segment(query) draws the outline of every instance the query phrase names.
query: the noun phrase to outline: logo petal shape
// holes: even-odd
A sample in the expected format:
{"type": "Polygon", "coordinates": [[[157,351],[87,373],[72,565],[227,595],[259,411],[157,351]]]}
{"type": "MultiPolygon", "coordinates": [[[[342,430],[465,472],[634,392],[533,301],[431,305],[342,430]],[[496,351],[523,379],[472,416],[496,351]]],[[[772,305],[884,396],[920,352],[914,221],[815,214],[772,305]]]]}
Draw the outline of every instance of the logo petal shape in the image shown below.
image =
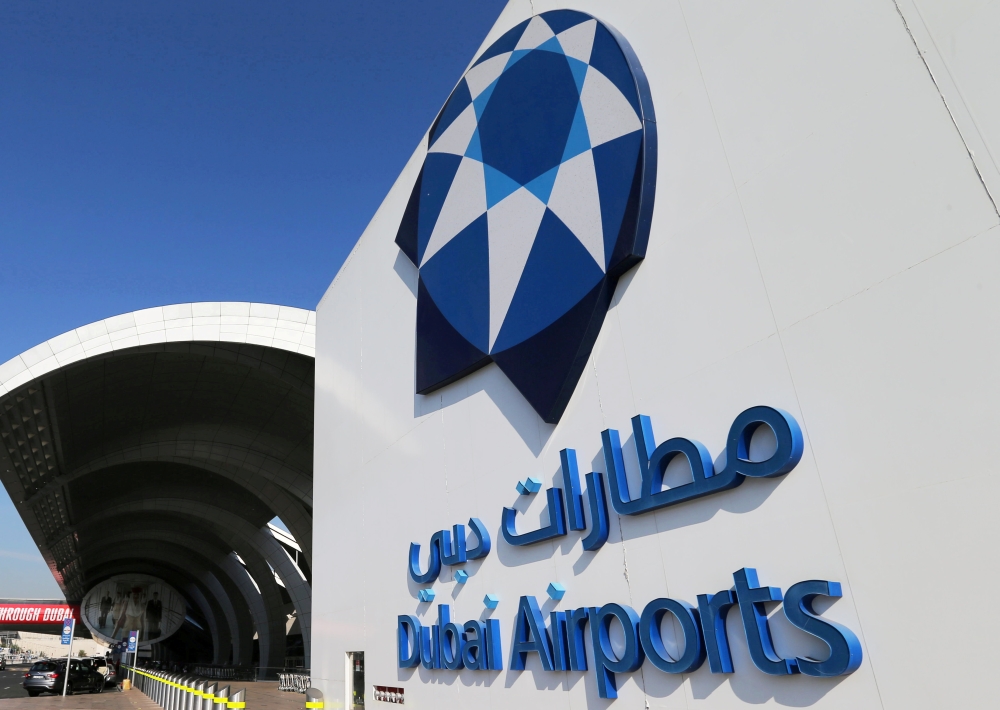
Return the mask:
{"type": "Polygon", "coordinates": [[[612,28],[584,13],[561,9],[536,15],[508,31],[482,53],[444,105],[428,134],[429,150],[399,227],[395,243],[419,269],[415,390],[428,394],[494,361],[545,421],[556,423],[566,408],[599,333],[619,277],[644,257],[650,226],[656,175],[656,126],[646,77],[630,45],[612,28]]]}

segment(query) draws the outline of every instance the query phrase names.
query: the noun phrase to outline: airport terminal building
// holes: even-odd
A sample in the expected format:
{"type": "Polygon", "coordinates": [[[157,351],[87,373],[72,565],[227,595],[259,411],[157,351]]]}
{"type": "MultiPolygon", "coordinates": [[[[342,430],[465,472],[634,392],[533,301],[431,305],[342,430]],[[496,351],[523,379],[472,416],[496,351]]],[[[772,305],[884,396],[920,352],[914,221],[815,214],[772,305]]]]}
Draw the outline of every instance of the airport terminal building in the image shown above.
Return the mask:
{"type": "Polygon", "coordinates": [[[315,541],[312,682],[330,698],[440,708],[731,708],[762,705],[833,708],[987,708],[995,696],[990,669],[1000,616],[973,592],[996,586],[998,521],[990,443],[997,425],[1000,288],[998,51],[996,5],[930,1],[741,4],[639,0],[560,2],[510,1],[317,308],[315,541]]]}
{"type": "MultiPolygon", "coordinates": [[[[314,312],[257,304],[187,304],[114,317],[60,336],[0,366],[0,475],[60,584],[95,636],[113,638],[130,599],[176,598],[202,628],[214,664],[281,666],[299,653],[329,709],[402,704],[420,708],[733,708],[762,705],[828,708],[988,708],[995,694],[989,662],[1000,619],[984,595],[998,580],[991,446],[1000,384],[993,359],[1000,351],[1000,96],[996,83],[998,6],[937,0],[760,4],[588,0],[566,4],[510,0],[314,312]],[[94,481],[123,482],[97,506],[94,481]]],[[[170,627],[167,602],[145,639],[150,649],[199,637],[183,620],[170,627]]]]}
{"type": "Polygon", "coordinates": [[[314,341],[315,312],[254,303],[191,303],[140,310],[98,321],[59,335],[0,365],[0,478],[69,603],[69,608],[31,602],[0,605],[0,630],[59,632],[64,615],[78,618],[78,632],[111,646],[133,631],[138,629],[140,658],[259,667],[267,677],[287,665],[308,665],[311,601],[314,341]],[[277,516],[286,529],[270,524],[277,516]]]}

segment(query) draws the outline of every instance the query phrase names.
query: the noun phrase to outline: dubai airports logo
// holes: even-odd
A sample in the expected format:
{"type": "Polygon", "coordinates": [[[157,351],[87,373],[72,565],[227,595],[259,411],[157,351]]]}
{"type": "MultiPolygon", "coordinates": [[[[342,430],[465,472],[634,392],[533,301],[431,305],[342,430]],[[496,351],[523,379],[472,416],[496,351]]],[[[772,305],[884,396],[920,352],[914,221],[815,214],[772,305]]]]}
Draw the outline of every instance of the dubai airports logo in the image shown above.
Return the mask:
{"type": "Polygon", "coordinates": [[[561,9],[532,17],[505,33],[482,54],[453,91],[429,132],[428,152],[400,226],[395,242],[419,270],[416,347],[416,391],[425,395],[494,361],[547,423],[557,421],[567,405],[600,330],[619,276],[643,258],[649,234],[656,174],[656,127],[647,81],[633,50],[615,30],[586,14],[561,9]]]}

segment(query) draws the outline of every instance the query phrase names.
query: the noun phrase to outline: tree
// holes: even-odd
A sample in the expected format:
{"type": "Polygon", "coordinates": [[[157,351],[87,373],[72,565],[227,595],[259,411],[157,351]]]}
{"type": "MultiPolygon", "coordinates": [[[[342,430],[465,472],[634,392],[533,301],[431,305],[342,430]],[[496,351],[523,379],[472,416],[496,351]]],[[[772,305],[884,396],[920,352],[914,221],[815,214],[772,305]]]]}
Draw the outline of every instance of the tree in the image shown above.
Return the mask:
{"type": "Polygon", "coordinates": [[[78,656],[82,658],[86,657],[87,655],[85,651],[81,649],[78,653],[78,656]]]}

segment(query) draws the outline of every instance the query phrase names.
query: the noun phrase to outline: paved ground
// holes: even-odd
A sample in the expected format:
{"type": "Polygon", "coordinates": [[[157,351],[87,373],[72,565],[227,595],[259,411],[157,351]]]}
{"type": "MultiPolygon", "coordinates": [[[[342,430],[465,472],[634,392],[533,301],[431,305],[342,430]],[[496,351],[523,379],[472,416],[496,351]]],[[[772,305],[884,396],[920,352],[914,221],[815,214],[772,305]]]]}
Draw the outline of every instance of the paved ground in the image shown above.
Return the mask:
{"type": "MultiPolygon", "coordinates": [[[[259,682],[245,684],[237,683],[232,686],[233,692],[245,686],[247,693],[247,710],[305,710],[305,695],[300,693],[278,691],[278,682],[259,682]]],[[[1,704],[0,710],[5,710],[1,704]]]]}
{"type": "MultiPolygon", "coordinates": [[[[120,692],[110,687],[100,694],[83,694],[67,697],[44,695],[30,699],[21,686],[24,668],[0,672],[0,710],[162,710],[138,689],[120,692]]],[[[278,691],[276,682],[239,683],[232,684],[233,691],[246,687],[246,710],[304,710],[305,695],[278,691]]]]}

